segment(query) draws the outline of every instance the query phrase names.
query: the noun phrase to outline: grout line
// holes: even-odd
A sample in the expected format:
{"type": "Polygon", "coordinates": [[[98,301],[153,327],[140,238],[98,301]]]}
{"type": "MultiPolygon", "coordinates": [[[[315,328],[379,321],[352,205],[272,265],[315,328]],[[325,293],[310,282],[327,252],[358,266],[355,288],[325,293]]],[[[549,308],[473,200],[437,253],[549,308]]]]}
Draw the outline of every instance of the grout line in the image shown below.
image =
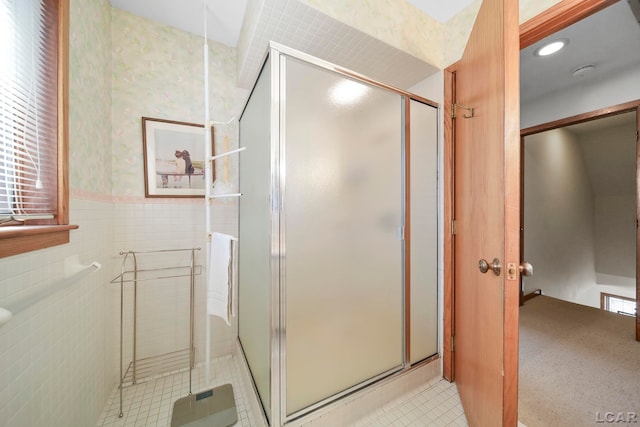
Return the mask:
{"type": "MultiPolygon", "coordinates": [[[[382,406],[369,405],[370,409],[368,414],[349,424],[353,427],[388,426],[388,425],[407,426],[445,425],[468,426],[460,401],[456,386],[440,378],[435,378],[414,389],[399,396],[382,406]]],[[[124,398],[123,419],[118,418],[119,411],[116,385],[98,421],[98,426],[127,426],[152,425],[166,427],[170,423],[173,402],[179,398],[186,396],[188,392],[188,373],[181,372],[168,376],[164,376],[128,387],[124,398]]],[[[230,382],[233,384],[238,416],[238,427],[256,427],[258,423],[262,424],[262,414],[255,414],[249,399],[254,399],[253,390],[247,390],[241,376],[241,362],[233,355],[212,360],[212,371],[215,377],[212,387],[230,382]]],[[[356,406],[356,401],[339,409],[340,415],[328,414],[327,419],[342,419],[346,421],[356,415],[356,406]]],[[[193,377],[194,390],[199,390],[204,382],[204,366],[200,364],[194,368],[193,377]]],[[[305,424],[311,426],[323,425],[324,417],[305,424]]]]}

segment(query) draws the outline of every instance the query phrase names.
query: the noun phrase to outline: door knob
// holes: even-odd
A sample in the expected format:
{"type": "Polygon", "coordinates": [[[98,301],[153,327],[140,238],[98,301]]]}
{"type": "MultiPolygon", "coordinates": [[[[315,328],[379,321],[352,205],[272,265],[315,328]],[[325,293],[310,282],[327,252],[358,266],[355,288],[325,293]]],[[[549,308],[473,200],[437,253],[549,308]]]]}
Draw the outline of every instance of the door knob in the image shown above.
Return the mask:
{"type": "Polygon", "coordinates": [[[490,264],[484,259],[479,260],[478,265],[479,269],[482,273],[486,273],[491,269],[496,276],[499,276],[501,272],[501,263],[499,259],[498,258],[494,258],[492,262],[490,264]]]}
{"type": "Polygon", "coordinates": [[[519,266],[519,270],[522,276],[529,277],[533,275],[533,266],[529,262],[523,261],[519,266]]]}

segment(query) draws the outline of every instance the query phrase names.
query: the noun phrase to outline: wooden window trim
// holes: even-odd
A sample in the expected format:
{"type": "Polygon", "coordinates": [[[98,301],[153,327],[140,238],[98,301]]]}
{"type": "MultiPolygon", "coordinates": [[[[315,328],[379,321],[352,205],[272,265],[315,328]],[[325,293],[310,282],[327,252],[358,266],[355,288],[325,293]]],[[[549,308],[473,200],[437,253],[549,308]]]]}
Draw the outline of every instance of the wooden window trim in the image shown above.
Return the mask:
{"type": "Polygon", "coordinates": [[[6,226],[0,227],[0,258],[68,243],[70,230],[77,229],[78,225],[69,225],[69,193],[68,170],[68,118],[69,102],[68,98],[69,78],[69,0],[58,0],[58,60],[57,93],[58,113],[57,122],[58,128],[57,173],[58,177],[57,211],[53,224],[28,224],[17,226],[6,226]]]}
{"type": "Polygon", "coordinates": [[[0,231],[0,253],[2,257],[14,255],[67,243],[69,242],[69,231],[73,229],[77,229],[78,225],[45,225],[39,226],[35,225],[33,226],[15,226],[3,227],[0,231]]]}
{"type": "Polygon", "coordinates": [[[625,300],[631,302],[636,302],[636,299],[619,295],[604,292],[600,292],[600,308],[603,310],[607,310],[609,309],[605,306],[607,305],[605,302],[607,297],[613,297],[618,299],[625,300]]]}

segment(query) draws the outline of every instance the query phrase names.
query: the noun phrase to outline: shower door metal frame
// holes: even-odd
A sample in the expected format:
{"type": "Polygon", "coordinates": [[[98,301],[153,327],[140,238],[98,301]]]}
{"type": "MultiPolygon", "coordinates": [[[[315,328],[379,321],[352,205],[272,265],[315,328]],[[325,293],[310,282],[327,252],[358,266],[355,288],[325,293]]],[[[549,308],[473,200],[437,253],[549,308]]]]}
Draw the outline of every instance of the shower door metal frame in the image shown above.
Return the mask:
{"type": "MultiPolygon", "coordinates": [[[[438,103],[411,93],[374,80],[360,74],[296,50],[270,41],[267,57],[270,57],[271,77],[270,135],[271,141],[270,173],[271,177],[270,223],[271,231],[270,266],[271,272],[270,295],[271,365],[270,382],[271,398],[269,403],[271,412],[270,425],[280,426],[304,416],[341,398],[393,374],[421,366],[438,358],[437,354],[413,365],[409,362],[411,345],[409,332],[410,280],[408,276],[409,244],[410,239],[406,233],[410,228],[409,207],[409,139],[410,119],[409,110],[410,100],[414,100],[435,108],[438,116],[440,109],[438,103]],[[289,415],[286,412],[286,311],[281,302],[285,300],[286,278],[284,274],[286,263],[285,235],[286,231],[281,219],[281,213],[285,207],[286,182],[281,179],[281,169],[285,162],[285,138],[281,129],[285,129],[285,87],[286,81],[285,62],[287,57],[299,60],[312,65],[362,82],[401,95],[402,137],[401,152],[402,166],[401,170],[402,262],[401,292],[402,310],[402,361],[400,365],[289,415]]],[[[437,126],[437,138],[439,141],[439,126],[437,126]]]]}
{"type": "Polygon", "coordinates": [[[280,303],[284,298],[284,286],[281,286],[281,272],[284,268],[284,258],[281,254],[281,244],[284,240],[284,232],[280,224],[280,212],[283,198],[281,192],[282,187],[280,169],[281,122],[284,121],[280,112],[281,84],[280,70],[282,58],[271,43],[269,49],[271,73],[271,107],[270,111],[271,151],[271,252],[270,256],[271,272],[271,287],[270,291],[271,299],[271,373],[270,377],[271,397],[270,405],[271,419],[271,426],[282,426],[286,419],[286,397],[283,393],[286,378],[282,376],[287,372],[284,365],[286,359],[282,356],[285,352],[284,310],[280,303]],[[273,96],[275,91],[278,96],[273,96]]]}

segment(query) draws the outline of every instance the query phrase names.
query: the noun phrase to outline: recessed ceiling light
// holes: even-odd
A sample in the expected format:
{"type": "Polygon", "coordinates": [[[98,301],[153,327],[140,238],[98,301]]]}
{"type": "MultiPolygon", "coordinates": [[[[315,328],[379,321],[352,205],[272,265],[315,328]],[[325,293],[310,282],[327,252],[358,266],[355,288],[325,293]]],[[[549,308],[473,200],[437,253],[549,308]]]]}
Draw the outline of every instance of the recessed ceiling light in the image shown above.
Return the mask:
{"type": "Polygon", "coordinates": [[[569,40],[567,39],[561,39],[546,44],[535,51],[535,56],[546,56],[551,55],[557,52],[563,48],[568,44],[569,40]]]}

